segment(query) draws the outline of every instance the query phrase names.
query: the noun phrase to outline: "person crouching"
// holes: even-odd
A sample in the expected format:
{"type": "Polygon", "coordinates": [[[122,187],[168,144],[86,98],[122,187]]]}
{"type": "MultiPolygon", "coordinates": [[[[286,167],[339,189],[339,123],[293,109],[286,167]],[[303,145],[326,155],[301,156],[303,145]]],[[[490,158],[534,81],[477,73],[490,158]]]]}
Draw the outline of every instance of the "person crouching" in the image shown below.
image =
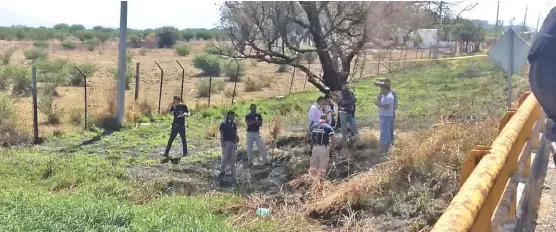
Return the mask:
{"type": "Polygon", "coordinates": [[[336,141],[334,135],[334,131],[332,127],[327,123],[327,115],[322,115],[320,118],[320,122],[315,124],[311,125],[309,132],[311,136],[312,153],[310,159],[310,165],[309,174],[316,180],[321,180],[325,178],[327,168],[330,156],[330,151],[334,149],[336,141]]]}

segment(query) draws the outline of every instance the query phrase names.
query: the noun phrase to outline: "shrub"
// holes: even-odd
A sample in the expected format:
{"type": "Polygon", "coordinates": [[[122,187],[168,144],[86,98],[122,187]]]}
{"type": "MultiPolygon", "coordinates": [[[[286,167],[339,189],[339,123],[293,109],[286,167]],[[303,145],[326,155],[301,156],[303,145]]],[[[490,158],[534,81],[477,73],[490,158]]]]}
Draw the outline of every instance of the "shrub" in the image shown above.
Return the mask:
{"type": "Polygon", "coordinates": [[[233,82],[236,81],[240,81],[242,76],[244,76],[245,69],[245,65],[243,62],[239,62],[237,63],[234,61],[232,61],[226,65],[225,68],[225,75],[230,78],[228,80],[233,82]],[[238,70],[238,63],[239,65],[239,73],[238,70]]]}
{"type": "Polygon", "coordinates": [[[219,50],[218,49],[213,43],[210,43],[206,45],[204,51],[208,54],[215,55],[219,54],[219,50]]]}
{"type": "Polygon", "coordinates": [[[64,69],[71,65],[67,59],[63,59],[58,58],[54,59],[42,59],[36,60],[32,63],[37,67],[38,72],[50,73],[54,73],[59,72],[64,69]]]}
{"type": "Polygon", "coordinates": [[[149,50],[147,49],[142,49],[144,48],[140,49],[139,48],[139,53],[141,56],[145,56],[149,50]]]}
{"type": "MultiPolygon", "coordinates": [[[[7,66],[2,73],[0,79],[7,80],[12,84],[12,95],[27,96],[30,94],[32,85],[32,79],[30,71],[25,68],[20,67],[16,66],[7,66]]],[[[6,88],[8,86],[3,86],[6,88]]]]}
{"type": "Polygon", "coordinates": [[[2,64],[7,65],[9,64],[12,56],[15,51],[15,48],[10,48],[4,51],[5,52],[0,53],[0,59],[2,62],[2,64]]]}
{"type": "Polygon", "coordinates": [[[42,48],[33,48],[24,51],[24,55],[26,59],[31,60],[44,59],[48,56],[48,52],[46,49],[42,48]]]}
{"type": "Polygon", "coordinates": [[[26,143],[30,142],[30,136],[22,130],[16,127],[15,121],[16,121],[13,108],[13,102],[8,98],[3,95],[0,95],[0,146],[7,147],[18,144],[26,143]]]}
{"type": "MultiPolygon", "coordinates": [[[[135,77],[135,68],[131,63],[127,63],[126,68],[126,90],[129,90],[130,88],[130,83],[135,77]]],[[[112,69],[113,78],[116,80],[118,80],[118,75],[119,75],[117,67],[112,69]]]]}
{"type": "Polygon", "coordinates": [[[60,113],[55,107],[53,101],[53,97],[51,96],[46,95],[42,95],[40,99],[38,104],[38,108],[41,113],[45,114],[46,118],[48,124],[52,125],[56,125],[60,123],[60,118],[61,114],[60,113]]]}
{"type": "Polygon", "coordinates": [[[286,65],[279,65],[278,69],[277,70],[278,73],[284,73],[288,71],[288,66],[286,65]]]}
{"type": "Polygon", "coordinates": [[[0,91],[3,91],[7,89],[9,85],[9,81],[10,82],[8,77],[7,76],[3,74],[3,70],[0,69],[0,91]]]}
{"type": "Polygon", "coordinates": [[[56,86],[65,85],[67,84],[68,80],[71,75],[70,73],[70,69],[66,68],[63,69],[57,72],[51,72],[41,73],[37,74],[37,81],[39,82],[51,84],[55,84],[56,86]]]}
{"type": "MultiPolygon", "coordinates": [[[[80,72],[74,68],[72,68],[70,72],[71,76],[70,77],[70,84],[73,86],[81,86],[83,85],[83,81],[84,79],[80,72]]],[[[86,62],[76,66],[85,74],[89,79],[96,71],[96,67],[97,68],[95,64],[86,62]]]]}
{"type": "Polygon", "coordinates": [[[42,95],[55,97],[59,96],[59,95],[56,90],[56,89],[58,86],[58,84],[56,83],[45,83],[41,89],[42,93],[42,95]]]}
{"type": "Polygon", "coordinates": [[[69,113],[70,122],[75,125],[79,125],[82,123],[83,119],[83,114],[84,116],[83,109],[79,108],[73,108],[69,113]]]}
{"type": "Polygon", "coordinates": [[[48,48],[49,46],[49,42],[47,41],[42,40],[38,40],[33,42],[33,46],[37,48],[48,48]]]}
{"type": "Polygon", "coordinates": [[[205,54],[196,55],[193,61],[194,63],[194,67],[203,70],[203,75],[216,77],[214,76],[220,76],[221,68],[220,64],[219,59],[218,57],[214,55],[205,54]]]}
{"type": "Polygon", "coordinates": [[[90,39],[86,39],[84,43],[86,44],[88,50],[90,51],[94,51],[95,48],[102,43],[99,39],[95,37],[96,38],[90,39]]]}
{"type": "Polygon", "coordinates": [[[246,92],[250,92],[259,91],[263,88],[260,81],[252,78],[247,78],[247,80],[245,82],[245,87],[244,91],[246,92]]]}
{"type": "Polygon", "coordinates": [[[64,49],[69,50],[75,50],[76,48],[76,43],[71,41],[64,41],[60,43],[62,44],[61,45],[64,49]]]}
{"type": "MultiPolygon", "coordinates": [[[[198,97],[208,97],[209,95],[209,80],[210,79],[206,78],[199,81],[197,91],[198,89],[198,97]]],[[[211,96],[212,95],[217,94],[225,89],[225,85],[224,81],[220,80],[212,80],[210,91],[211,96]]]]}
{"type": "Polygon", "coordinates": [[[187,45],[177,45],[179,46],[175,46],[175,50],[178,55],[181,56],[188,56],[190,54],[191,50],[191,46],[187,45]]]}

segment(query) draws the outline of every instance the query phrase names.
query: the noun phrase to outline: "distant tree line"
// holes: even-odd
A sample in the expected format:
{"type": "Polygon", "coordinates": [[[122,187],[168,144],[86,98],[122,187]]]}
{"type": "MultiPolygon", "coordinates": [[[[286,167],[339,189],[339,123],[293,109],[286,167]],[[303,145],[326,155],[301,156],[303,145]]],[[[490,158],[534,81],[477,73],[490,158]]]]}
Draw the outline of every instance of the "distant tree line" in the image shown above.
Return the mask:
{"type": "MultiPolygon", "coordinates": [[[[84,43],[89,40],[100,40],[101,43],[119,38],[119,29],[99,26],[96,26],[91,29],[86,29],[83,25],[75,24],[72,25],[61,23],[55,25],[51,28],[43,27],[35,28],[22,25],[16,25],[9,27],[0,27],[0,40],[16,40],[20,41],[25,40],[49,40],[56,39],[60,41],[65,41],[71,37],[73,37],[84,43]]],[[[161,28],[140,30],[134,29],[128,29],[127,36],[128,42],[128,46],[133,47],[140,47],[142,41],[150,41],[157,42],[159,48],[168,47],[172,47],[176,41],[207,40],[219,40],[225,38],[225,33],[219,29],[187,29],[181,30],[170,26],[160,27],[161,28]]]]}

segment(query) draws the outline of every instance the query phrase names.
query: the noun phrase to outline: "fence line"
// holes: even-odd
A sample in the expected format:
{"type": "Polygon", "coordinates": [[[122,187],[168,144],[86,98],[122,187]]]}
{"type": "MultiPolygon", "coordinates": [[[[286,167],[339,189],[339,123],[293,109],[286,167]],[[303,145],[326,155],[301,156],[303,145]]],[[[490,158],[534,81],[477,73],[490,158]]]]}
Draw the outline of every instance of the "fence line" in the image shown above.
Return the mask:
{"type": "Polygon", "coordinates": [[[83,78],[84,86],[84,127],[86,131],[88,128],[88,113],[87,94],[87,76],[76,66],[73,67],[80,73],[83,78]]]}

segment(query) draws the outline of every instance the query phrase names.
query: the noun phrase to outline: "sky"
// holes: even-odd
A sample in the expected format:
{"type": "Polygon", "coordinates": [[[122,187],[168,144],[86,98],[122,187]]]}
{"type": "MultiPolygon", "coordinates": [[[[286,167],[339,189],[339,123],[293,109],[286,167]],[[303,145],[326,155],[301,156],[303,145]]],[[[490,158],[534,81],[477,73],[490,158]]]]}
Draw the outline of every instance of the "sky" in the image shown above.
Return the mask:
{"type": "MultiPolygon", "coordinates": [[[[181,29],[186,28],[213,28],[219,23],[219,6],[224,0],[128,0],[128,27],[137,29],[152,28],[170,25],[181,29]]],[[[88,27],[99,25],[110,27],[119,27],[119,16],[120,0],[114,0],[12,0],[0,0],[0,7],[21,14],[52,24],[60,23],[75,24],[82,24],[88,27]]],[[[541,15],[540,24],[552,6],[556,6],[556,0],[500,0],[499,20],[504,20],[506,26],[513,17],[515,25],[521,25],[524,18],[526,5],[529,5],[526,24],[532,28],[536,28],[538,16],[541,15]]],[[[496,19],[497,0],[484,0],[476,1],[464,0],[461,6],[479,1],[479,5],[472,10],[461,15],[466,18],[487,20],[493,24],[496,19]]]]}

